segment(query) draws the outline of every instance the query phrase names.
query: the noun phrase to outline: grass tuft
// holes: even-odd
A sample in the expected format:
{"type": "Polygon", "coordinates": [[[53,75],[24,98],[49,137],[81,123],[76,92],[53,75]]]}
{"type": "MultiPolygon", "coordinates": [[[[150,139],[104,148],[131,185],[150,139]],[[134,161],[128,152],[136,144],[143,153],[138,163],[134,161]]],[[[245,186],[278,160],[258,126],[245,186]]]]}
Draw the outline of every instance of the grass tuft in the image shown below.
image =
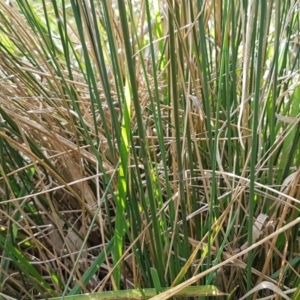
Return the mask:
{"type": "Polygon", "coordinates": [[[185,298],[218,296],[222,299],[256,299],[274,296],[298,300],[300,291],[299,257],[300,188],[299,63],[299,1],[184,1],[132,0],[84,1],[78,0],[40,1],[16,0],[0,2],[0,298],[16,299],[85,298],[84,293],[95,293],[88,296],[116,299],[166,299],[172,297],[185,298]]]}

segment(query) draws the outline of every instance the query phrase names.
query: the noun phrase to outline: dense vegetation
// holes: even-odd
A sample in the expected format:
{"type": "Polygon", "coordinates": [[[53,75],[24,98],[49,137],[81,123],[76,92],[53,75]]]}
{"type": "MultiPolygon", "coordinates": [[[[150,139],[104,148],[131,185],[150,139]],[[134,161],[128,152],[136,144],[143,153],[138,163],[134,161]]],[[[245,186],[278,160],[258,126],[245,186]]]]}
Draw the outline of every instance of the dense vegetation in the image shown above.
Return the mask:
{"type": "Polygon", "coordinates": [[[85,298],[82,293],[98,292],[92,297],[116,299],[166,299],[175,295],[179,298],[218,296],[222,299],[252,299],[267,298],[300,299],[299,215],[300,209],[300,153],[299,20],[299,1],[223,0],[194,1],[164,0],[95,0],[16,0],[11,2],[1,0],[0,5],[0,269],[0,299],[85,298]]]}

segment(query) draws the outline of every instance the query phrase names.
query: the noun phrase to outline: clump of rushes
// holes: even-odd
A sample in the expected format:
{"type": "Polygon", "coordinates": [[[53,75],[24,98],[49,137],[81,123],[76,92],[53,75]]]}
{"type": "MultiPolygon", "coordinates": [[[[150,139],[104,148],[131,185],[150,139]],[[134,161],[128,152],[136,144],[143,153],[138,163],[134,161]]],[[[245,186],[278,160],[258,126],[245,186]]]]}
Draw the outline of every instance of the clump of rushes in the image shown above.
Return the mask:
{"type": "Polygon", "coordinates": [[[16,0],[0,2],[0,261],[0,296],[7,299],[85,298],[80,294],[96,292],[93,297],[166,299],[174,296],[184,298],[218,296],[224,300],[229,295],[234,299],[255,299],[275,295],[288,299],[300,299],[299,224],[300,220],[299,123],[300,89],[299,84],[299,11],[294,3],[278,1],[166,1],[151,0],[87,1],[77,0],[45,1],[16,0]]]}

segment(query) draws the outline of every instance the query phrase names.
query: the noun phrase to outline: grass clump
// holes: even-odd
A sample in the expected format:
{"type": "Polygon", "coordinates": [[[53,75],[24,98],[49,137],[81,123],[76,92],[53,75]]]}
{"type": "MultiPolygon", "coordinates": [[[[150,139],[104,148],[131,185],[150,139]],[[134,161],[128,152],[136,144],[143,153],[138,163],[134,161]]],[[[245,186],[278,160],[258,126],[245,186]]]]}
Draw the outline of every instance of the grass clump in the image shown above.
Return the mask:
{"type": "Polygon", "coordinates": [[[18,299],[40,299],[71,296],[80,298],[81,293],[97,292],[94,297],[166,299],[175,296],[185,298],[229,295],[234,299],[272,297],[297,299],[300,292],[299,269],[299,102],[299,14],[296,3],[273,1],[112,1],[41,1],[17,0],[10,3],[0,1],[0,160],[0,254],[0,296],[18,299]]]}

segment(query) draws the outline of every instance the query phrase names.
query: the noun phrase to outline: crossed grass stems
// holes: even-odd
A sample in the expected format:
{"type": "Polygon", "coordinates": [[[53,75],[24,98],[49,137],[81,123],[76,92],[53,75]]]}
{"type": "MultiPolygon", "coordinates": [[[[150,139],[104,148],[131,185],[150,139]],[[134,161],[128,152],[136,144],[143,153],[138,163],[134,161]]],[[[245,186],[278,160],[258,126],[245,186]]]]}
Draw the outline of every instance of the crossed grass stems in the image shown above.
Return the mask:
{"type": "Polygon", "coordinates": [[[168,298],[177,284],[208,286],[203,295],[212,295],[218,293],[209,284],[227,293],[234,291],[237,298],[252,290],[253,298],[287,291],[297,297],[299,282],[298,236],[299,162],[299,125],[298,50],[297,46],[298,14],[295,6],[275,2],[238,4],[233,1],[225,1],[221,7],[211,0],[205,4],[184,2],[173,5],[168,1],[161,7],[149,2],[43,2],[16,1],[12,6],[0,3],[2,33],[0,42],[1,70],[1,213],[1,292],[16,298],[40,298],[73,295],[82,292],[128,289],[171,287],[168,298]]]}

